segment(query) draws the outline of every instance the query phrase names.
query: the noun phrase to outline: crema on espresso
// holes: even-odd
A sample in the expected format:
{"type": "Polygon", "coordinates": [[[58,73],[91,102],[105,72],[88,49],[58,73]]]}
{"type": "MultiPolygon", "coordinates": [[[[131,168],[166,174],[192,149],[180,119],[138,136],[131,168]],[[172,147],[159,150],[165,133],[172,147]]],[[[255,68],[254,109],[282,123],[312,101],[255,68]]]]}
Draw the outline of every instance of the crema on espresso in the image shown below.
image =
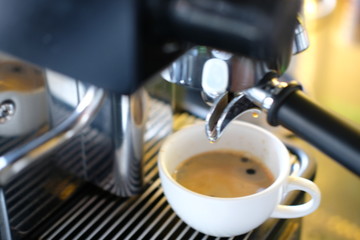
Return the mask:
{"type": "Polygon", "coordinates": [[[173,174],[174,179],[186,188],[198,193],[214,197],[222,197],[227,198],[240,197],[256,193],[268,187],[274,182],[274,178],[270,170],[262,163],[256,157],[252,156],[245,152],[239,152],[227,150],[217,150],[203,153],[193,156],[179,164],[174,173],[173,174]]]}

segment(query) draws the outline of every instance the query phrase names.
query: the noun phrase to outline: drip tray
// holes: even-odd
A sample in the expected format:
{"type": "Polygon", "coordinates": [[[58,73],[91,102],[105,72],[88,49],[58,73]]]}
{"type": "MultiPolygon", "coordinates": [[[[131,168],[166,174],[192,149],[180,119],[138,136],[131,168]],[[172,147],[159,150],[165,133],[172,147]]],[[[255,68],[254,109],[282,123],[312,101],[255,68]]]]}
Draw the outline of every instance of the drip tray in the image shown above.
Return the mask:
{"type": "MultiPolygon", "coordinates": [[[[194,116],[185,113],[174,116],[174,125],[172,125],[171,116],[167,118],[161,113],[166,104],[156,101],[151,110],[151,117],[148,124],[148,131],[145,136],[145,186],[142,195],[129,198],[122,198],[111,194],[89,183],[80,180],[57,167],[51,159],[29,169],[18,178],[12,181],[4,190],[11,231],[13,239],[215,239],[194,230],[179,219],[168,204],[161,188],[157,167],[157,153],[165,136],[169,135],[173,126],[180,127],[198,120],[194,116]]],[[[244,235],[232,239],[253,239],[278,238],[279,234],[286,237],[298,235],[301,224],[301,219],[289,220],[270,219],[257,229],[244,235]]],[[[293,156],[292,170],[294,175],[312,179],[315,173],[315,164],[302,150],[289,146],[288,147],[293,156]]],[[[291,203],[302,202],[303,195],[295,192],[286,196],[285,203],[291,203]]]]}

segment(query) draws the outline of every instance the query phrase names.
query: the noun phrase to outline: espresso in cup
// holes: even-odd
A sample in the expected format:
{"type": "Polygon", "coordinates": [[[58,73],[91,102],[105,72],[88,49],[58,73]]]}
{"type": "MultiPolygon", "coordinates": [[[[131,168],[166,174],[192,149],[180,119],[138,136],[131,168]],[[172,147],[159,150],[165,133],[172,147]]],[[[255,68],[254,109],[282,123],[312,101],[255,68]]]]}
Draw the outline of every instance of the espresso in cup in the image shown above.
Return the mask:
{"type": "Polygon", "coordinates": [[[274,177],[270,170],[254,156],[246,152],[227,150],[216,150],[195,155],[191,157],[179,164],[173,174],[174,179],[183,186],[188,189],[198,193],[213,197],[222,197],[227,198],[240,197],[253,194],[262,191],[271,185],[274,181],[274,177]]]}
{"type": "MultiPolygon", "coordinates": [[[[158,157],[159,174],[164,193],[172,208],[183,221],[196,230],[209,235],[219,237],[231,237],[243,234],[259,226],[270,218],[295,218],[302,217],[314,211],[319,206],[321,198],[320,192],[316,185],[307,179],[290,175],[290,155],[285,145],[276,136],[264,129],[248,123],[232,121],[225,129],[222,136],[215,144],[209,143],[204,132],[204,123],[195,124],[182,129],[169,136],[162,145],[158,157]],[[211,188],[204,187],[191,191],[189,186],[183,186],[179,178],[188,179],[189,183],[198,181],[189,177],[194,177],[202,180],[207,177],[214,181],[207,186],[220,183],[221,179],[232,175],[232,171],[239,173],[236,168],[240,169],[241,180],[237,179],[233,185],[256,182],[256,173],[271,179],[263,181],[269,186],[263,188],[258,186],[252,189],[256,193],[235,193],[234,197],[223,196],[213,197],[224,193],[223,189],[228,189],[228,183],[220,184],[222,189],[217,192],[205,193],[200,192],[211,188]],[[287,205],[282,202],[284,196],[295,190],[303,191],[311,195],[311,200],[305,203],[297,205],[287,205]],[[209,173],[202,174],[199,172],[212,165],[223,170],[215,176],[209,173]],[[194,174],[188,172],[189,178],[182,172],[181,168],[194,169],[194,174]],[[213,163],[208,160],[214,157],[213,163]],[[199,169],[195,169],[195,165],[198,165],[199,169]],[[255,178],[250,181],[251,176],[255,178]]],[[[248,187],[241,187],[242,192],[248,187]]]]}

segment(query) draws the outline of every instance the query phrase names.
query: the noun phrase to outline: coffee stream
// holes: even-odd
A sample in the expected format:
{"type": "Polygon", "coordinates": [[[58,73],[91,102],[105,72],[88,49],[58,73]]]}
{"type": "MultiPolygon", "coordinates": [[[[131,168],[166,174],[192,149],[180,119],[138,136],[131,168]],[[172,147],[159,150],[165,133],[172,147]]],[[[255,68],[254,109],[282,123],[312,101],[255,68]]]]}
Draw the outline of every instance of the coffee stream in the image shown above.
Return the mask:
{"type": "Polygon", "coordinates": [[[274,177],[268,168],[255,157],[250,155],[249,153],[226,150],[217,150],[198,154],[182,162],[176,169],[173,175],[176,181],[185,187],[195,192],[209,196],[229,198],[234,197],[239,197],[254,194],[270,186],[274,181],[274,177]]]}

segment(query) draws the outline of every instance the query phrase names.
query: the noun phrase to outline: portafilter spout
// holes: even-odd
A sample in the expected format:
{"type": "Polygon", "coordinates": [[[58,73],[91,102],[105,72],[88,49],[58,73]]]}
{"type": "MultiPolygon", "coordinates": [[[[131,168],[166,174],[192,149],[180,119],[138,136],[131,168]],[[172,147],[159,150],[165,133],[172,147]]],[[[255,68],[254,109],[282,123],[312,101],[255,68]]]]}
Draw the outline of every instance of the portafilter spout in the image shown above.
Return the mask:
{"type": "Polygon", "coordinates": [[[269,86],[277,83],[277,87],[280,89],[289,85],[294,86],[292,85],[300,86],[297,82],[291,83],[277,81],[277,74],[271,71],[264,74],[263,78],[256,81],[257,83],[255,86],[249,87],[239,92],[234,92],[228,91],[217,97],[210,109],[206,118],[205,129],[206,134],[209,141],[214,142],[220,138],[224,130],[229,123],[236,118],[246,113],[251,112],[256,115],[262,111],[267,112],[273,104],[274,100],[271,96],[271,94],[275,94],[269,86]]]}
{"type": "Polygon", "coordinates": [[[226,92],[218,97],[217,101],[213,105],[208,114],[206,120],[205,129],[207,137],[209,141],[214,142],[219,139],[223,131],[230,122],[239,116],[245,113],[250,111],[256,114],[260,112],[259,108],[249,100],[243,92],[237,93],[226,92]]]}

